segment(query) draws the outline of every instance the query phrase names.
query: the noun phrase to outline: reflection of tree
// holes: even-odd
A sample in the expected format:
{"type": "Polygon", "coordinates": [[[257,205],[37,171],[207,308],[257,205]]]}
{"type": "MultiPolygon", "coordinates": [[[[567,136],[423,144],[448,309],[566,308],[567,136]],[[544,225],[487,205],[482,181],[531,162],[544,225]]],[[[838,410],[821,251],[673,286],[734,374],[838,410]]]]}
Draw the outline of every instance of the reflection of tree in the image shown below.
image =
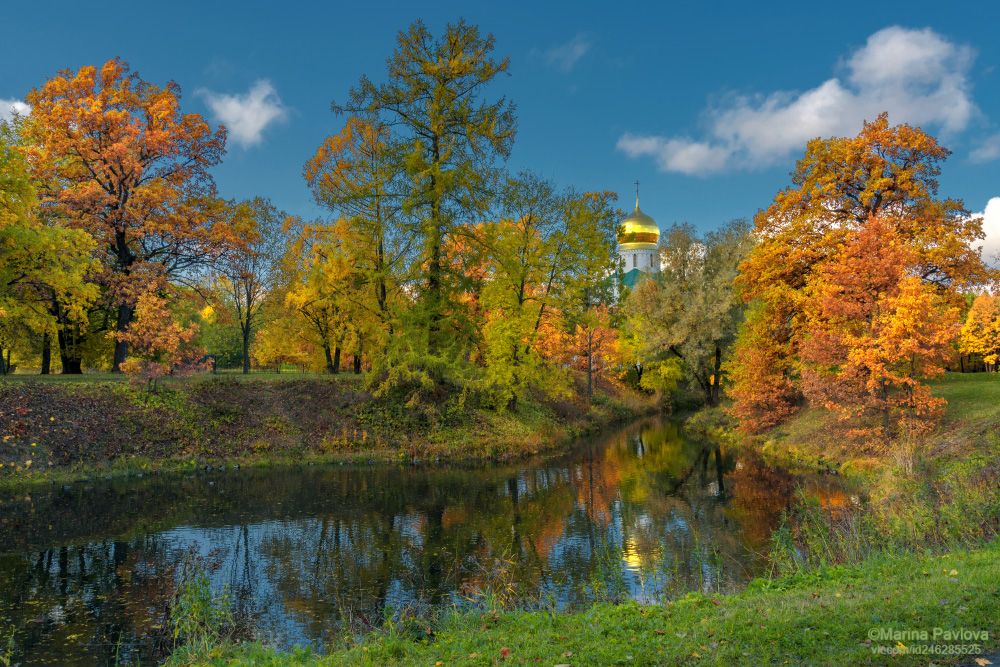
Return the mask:
{"type": "Polygon", "coordinates": [[[143,647],[143,659],[162,657],[165,621],[169,602],[174,590],[172,559],[166,556],[166,546],[155,536],[129,541],[105,541],[86,545],[64,546],[18,555],[0,556],[0,582],[3,592],[0,614],[16,627],[15,647],[29,656],[44,656],[44,664],[74,665],[111,664],[119,642],[121,659],[134,658],[134,647],[143,647]]]}
{"type": "MultiPolygon", "coordinates": [[[[228,586],[237,610],[257,616],[267,638],[328,643],[345,628],[377,625],[390,609],[450,604],[500,582],[525,599],[543,591],[566,606],[586,602],[596,582],[618,578],[635,595],[642,577],[646,591],[730,587],[743,581],[792,494],[791,478],[751,458],[686,440],[672,424],[647,424],[591,442],[563,458],[513,467],[426,469],[387,466],[359,468],[335,466],[157,478],[18,498],[0,506],[0,552],[31,554],[0,556],[0,581],[6,613],[21,630],[18,637],[54,663],[75,652],[68,636],[78,634],[89,647],[85,663],[101,662],[121,634],[128,644],[162,624],[173,576],[172,569],[191,542],[218,567],[213,583],[228,586]],[[50,533],[25,516],[50,517],[50,533]]],[[[829,492],[830,506],[840,501],[829,492]]]]}
{"type": "Polygon", "coordinates": [[[766,552],[771,534],[780,521],[782,513],[788,508],[794,492],[794,479],[785,471],[769,466],[759,458],[749,453],[744,453],[741,457],[739,463],[730,475],[730,485],[733,489],[728,515],[743,528],[744,538],[749,548],[759,553],[766,552]]]}

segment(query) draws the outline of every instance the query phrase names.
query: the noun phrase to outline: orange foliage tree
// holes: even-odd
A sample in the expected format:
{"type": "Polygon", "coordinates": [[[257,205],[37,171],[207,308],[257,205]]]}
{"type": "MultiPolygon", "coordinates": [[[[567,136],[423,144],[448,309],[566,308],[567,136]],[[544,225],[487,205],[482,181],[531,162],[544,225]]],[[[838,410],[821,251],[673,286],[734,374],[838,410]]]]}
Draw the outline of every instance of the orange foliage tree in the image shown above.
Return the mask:
{"type": "MultiPolygon", "coordinates": [[[[878,269],[892,274],[893,286],[882,285],[881,299],[911,298],[919,300],[933,297],[936,309],[957,301],[961,289],[990,280],[990,273],[982,262],[976,242],[983,238],[981,219],[971,218],[959,200],[937,198],[940,164],[950,153],[929,134],[908,125],[890,126],[886,113],[867,123],[857,137],[811,140],[793,175],[792,185],[778,194],[771,205],[755,217],[756,246],[742,265],[738,285],[751,306],[730,363],[734,412],[746,429],[757,430],[771,426],[795,410],[802,396],[804,365],[815,381],[820,365],[819,339],[830,337],[830,344],[844,347],[837,358],[843,362],[860,352],[853,345],[879,337],[884,315],[888,302],[867,300],[859,305],[831,301],[840,287],[855,289],[855,298],[887,277],[869,274],[867,265],[855,279],[869,285],[839,286],[848,278],[838,263],[856,261],[850,253],[863,253],[863,234],[887,234],[900,251],[892,256],[897,265],[878,269]],[[861,308],[873,320],[864,323],[867,333],[860,338],[829,330],[837,320],[836,308],[861,308]],[[811,340],[813,357],[801,357],[804,341],[811,340]]],[[[937,337],[941,330],[922,362],[897,370],[916,381],[937,367],[937,337]]],[[[841,370],[838,365],[822,377],[843,382],[854,371],[841,370]]],[[[903,338],[916,332],[898,331],[903,338]]],[[[897,325],[906,319],[900,310],[897,325]]]]}
{"type": "MultiPolygon", "coordinates": [[[[133,321],[137,299],[151,282],[163,276],[174,276],[189,272],[220,253],[226,245],[236,241],[221,217],[209,168],[218,163],[225,149],[225,128],[214,131],[199,114],[181,114],[179,88],[173,81],[161,87],[143,80],[122,61],[114,58],[99,68],[91,66],[60,73],[26,96],[33,110],[24,128],[37,181],[53,185],[41,194],[42,203],[76,227],[86,230],[97,239],[108,303],[116,312],[116,331],[123,334],[133,321]]],[[[116,336],[114,364],[116,371],[127,356],[129,338],[116,336]]]]}
{"type": "Polygon", "coordinates": [[[852,432],[873,442],[903,435],[915,436],[929,427],[945,402],[931,396],[929,387],[920,380],[942,374],[958,329],[958,309],[948,298],[947,293],[909,273],[915,258],[913,249],[904,242],[898,229],[883,219],[873,217],[849,239],[843,248],[815,270],[807,286],[802,315],[804,332],[799,345],[802,389],[807,399],[837,413],[842,419],[859,422],[852,432]]]}
{"type": "Polygon", "coordinates": [[[185,326],[174,321],[168,306],[168,299],[156,289],[145,292],[137,299],[134,320],[127,330],[116,334],[116,338],[128,343],[132,348],[132,355],[121,366],[122,372],[145,380],[153,387],[162,376],[188,373],[201,369],[204,351],[191,344],[197,333],[197,326],[193,324],[185,326]]]}

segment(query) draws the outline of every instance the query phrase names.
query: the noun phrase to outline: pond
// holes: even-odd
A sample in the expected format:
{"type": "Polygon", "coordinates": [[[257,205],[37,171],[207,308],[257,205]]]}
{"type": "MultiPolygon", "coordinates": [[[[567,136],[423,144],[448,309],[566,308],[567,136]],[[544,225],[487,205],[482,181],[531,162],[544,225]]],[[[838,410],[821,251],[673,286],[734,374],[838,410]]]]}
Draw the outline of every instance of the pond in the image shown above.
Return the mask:
{"type": "Polygon", "coordinates": [[[0,497],[0,654],[12,634],[16,658],[24,664],[86,665],[157,661],[168,647],[168,607],[181,566],[192,561],[211,572],[214,589],[227,592],[237,612],[252,618],[259,637],[283,647],[307,643],[321,650],[347,632],[364,631],[394,613],[476,604],[486,594],[495,602],[569,609],[593,600],[633,598],[650,602],[692,591],[727,592],[764,572],[769,539],[799,487],[828,504],[849,502],[831,478],[799,479],[752,456],[685,439],[674,423],[650,420],[582,442],[568,454],[507,465],[421,467],[382,465],[229,470],[84,482],[0,497]]]}

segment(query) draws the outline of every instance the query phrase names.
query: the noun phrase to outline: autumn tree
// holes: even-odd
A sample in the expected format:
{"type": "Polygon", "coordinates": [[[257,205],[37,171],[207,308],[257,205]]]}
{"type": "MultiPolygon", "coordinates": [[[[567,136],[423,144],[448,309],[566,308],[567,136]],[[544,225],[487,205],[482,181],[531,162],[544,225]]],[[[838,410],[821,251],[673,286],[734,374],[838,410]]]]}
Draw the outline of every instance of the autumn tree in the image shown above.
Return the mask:
{"type": "Polygon", "coordinates": [[[480,216],[492,203],[495,159],[508,157],[515,134],[514,107],[504,98],[487,100],[488,87],[509,68],[509,60],[493,57],[495,42],[491,35],[482,36],[478,28],[460,21],[447,26],[442,36],[436,38],[419,20],[398,36],[397,48],[387,62],[387,78],[380,85],[365,77],[351,90],[347,102],[333,105],[333,109],[393,128],[403,149],[401,156],[407,182],[402,205],[404,210],[415,217],[420,229],[420,264],[424,278],[420,294],[420,324],[426,339],[422,344],[432,356],[446,347],[442,333],[449,310],[449,283],[444,251],[449,238],[459,226],[480,216]]]}
{"type": "Polygon", "coordinates": [[[183,324],[176,321],[169,308],[169,294],[164,293],[168,286],[162,284],[144,291],[137,300],[134,321],[127,331],[115,334],[132,347],[133,355],[122,364],[122,372],[146,382],[149,387],[155,389],[160,379],[169,375],[184,374],[202,369],[204,351],[193,344],[198,328],[192,324],[183,324]]]}
{"type": "MultiPolygon", "coordinates": [[[[95,245],[93,239],[84,231],[66,228],[58,218],[47,217],[37,201],[37,183],[31,178],[29,165],[18,145],[17,133],[13,127],[0,122],[0,358],[0,372],[6,373],[11,365],[11,349],[27,334],[41,337],[42,373],[49,373],[49,351],[53,335],[62,340],[67,330],[85,320],[87,309],[97,296],[96,286],[88,279],[94,268],[90,257],[95,245]]],[[[63,372],[71,371],[64,357],[63,372]]]]}
{"type": "Polygon", "coordinates": [[[589,192],[568,195],[564,214],[567,218],[567,237],[572,240],[574,261],[564,277],[558,307],[563,328],[569,333],[570,346],[565,353],[571,361],[586,374],[586,395],[592,398],[595,379],[607,378],[612,365],[609,360],[616,355],[617,336],[608,307],[615,299],[615,279],[618,267],[618,258],[613,254],[621,212],[614,205],[616,196],[609,192],[589,192]]]}
{"type": "Polygon", "coordinates": [[[974,299],[961,330],[959,342],[961,353],[979,356],[988,371],[997,369],[1000,361],[1000,298],[987,293],[982,293],[974,299]]]}
{"type": "MultiPolygon", "coordinates": [[[[287,293],[277,290],[270,293],[263,306],[265,313],[263,325],[253,343],[252,354],[257,366],[272,368],[279,373],[285,364],[306,368],[314,365],[321,351],[315,344],[313,335],[308,329],[299,313],[291,309],[286,302],[287,293]]],[[[324,359],[319,368],[326,368],[324,359]]]]}
{"type": "MultiPolygon", "coordinates": [[[[171,81],[162,87],[143,80],[122,61],[114,58],[99,68],[87,65],[76,72],[65,70],[26,96],[33,111],[25,123],[26,141],[35,178],[46,187],[39,195],[46,210],[65,219],[68,225],[87,231],[97,242],[97,255],[104,267],[102,281],[115,314],[115,332],[124,334],[132,321],[137,300],[148,284],[160,278],[181,275],[202,266],[235,240],[218,214],[214,184],[208,170],[220,161],[225,145],[225,129],[214,131],[200,115],[180,112],[180,88],[171,81]]],[[[129,337],[116,336],[113,368],[118,371],[127,354],[129,337]]]]}
{"type": "Polygon", "coordinates": [[[563,197],[557,194],[552,184],[532,174],[525,173],[505,179],[499,199],[499,220],[482,226],[478,241],[485,251],[487,280],[483,281],[482,297],[485,320],[482,326],[487,382],[500,405],[511,405],[530,388],[545,386],[551,391],[558,391],[558,369],[549,364],[536,344],[546,308],[551,309],[567,277],[574,254],[571,249],[576,239],[567,238],[567,219],[563,197]]]}
{"type": "Polygon", "coordinates": [[[874,216],[845,242],[844,246],[814,271],[807,286],[802,315],[805,333],[799,343],[802,391],[810,403],[828,408],[853,425],[853,434],[875,444],[912,438],[929,429],[943,406],[943,399],[934,398],[924,380],[942,374],[958,329],[958,310],[948,293],[910,273],[916,251],[903,240],[900,230],[890,223],[874,216]]]}
{"type": "Polygon", "coordinates": [[[285,274],[285,305],[296,314],[304,326],[304,333],[318,349],[322,350],[326,372],[334,374],[340,372],[342,355],[348,343],[356,351],[365,334],[365,316],[358,304],[363,298],[364,282],[356,267],[360,240],[354,235],[355,229],[342,219],[330,225],[300,222],[292,228],[293,238],[285,254],[283,270],[285,274]]]}
{"type": "Polygon", "coordinates": [[[906,248],[906,267],[902,273],[938,290],[938,298],[955,299],[959,290],[987,281],[991,276],[980,259],[977,243],[982,237],[981,219],[971,218],[960,201],[937,197],[940,164],[950,154],[932,136],[909,125],[890,126],[886,114],[866,123],[857,137],[811,140],[793,172],[792,185],[778,194],[769,207],[755,217],[756,246],[743,263],[738,280],[744,299],[752,303],[748,321],[736,343],[732,368],[734,411],[746,428],[765,428],[794,410],[802,394],[801,346],[809,334],[810,318],[805,316],[808,300],[814,298],[817,272],[829,272],[827,265],[847,258],[842,252],[873,219],[906,248]]]}
{"type": "Polygon", "coordinates": [[[231,306],[240,331],[242,347],[242,372],[247,375],[250,371],[250,349],[253,336],[260,325],[263,302],[268,292],[272,289],[279,274],[278,264],[285,247],[283,225],[287,215],[281,212],[266,198],[258,197],[251,200],[228,203],[229,227],[244,240],[239,244],[234,244],[221,254],[214,264],[217,287],[226,294],[223,304],[231,306]]]}
{"type": "Polygon", "coordinates": [[[729,410],[745,431],[758,432],[777,425],[796,412],[801,397],[797,375],[792,366],[794,343],[789,337],[776,338],[774,332],[783,330],[785,323],[780,312],[762,299],[755,299],[748,303],[726,368],[729,384],[726,394],[732,401],[729,410]]]}
{"type": "Polygon", "coordinates": [[[627,327],[640,342],[641,357],[654,362],[662,362],[673,356],[680,364],[685,378],[701,392],[707,405],[717,405],[721,398],[724,356],[735,338],[744,308],[733,284],[740,264],[750,250],[752,242],[747,223],[737,219],[718,231],[699,236],[690,225],[675,225],[663,235],[660,246],[661,273],[639,281],[629,295],[626,310],[629,314],[627,327]]]}
{"type": "Polygon", "coordinates": [[[376,117],[372,122],[351,116],[338,134],[328,137],[305,166],[305,175],[316,201],[345,222],[358,244],[354,251],[354,276],[362,282],[368,295],[359,294],[358,305],[368,311],[379,323],[372,343],[384,348],[398,324],[399,293],[406,276],[407,262],[414,239],[408,216],[402,210],[407,187],[402,147],[392,136],[390,127],[376,117]]]}

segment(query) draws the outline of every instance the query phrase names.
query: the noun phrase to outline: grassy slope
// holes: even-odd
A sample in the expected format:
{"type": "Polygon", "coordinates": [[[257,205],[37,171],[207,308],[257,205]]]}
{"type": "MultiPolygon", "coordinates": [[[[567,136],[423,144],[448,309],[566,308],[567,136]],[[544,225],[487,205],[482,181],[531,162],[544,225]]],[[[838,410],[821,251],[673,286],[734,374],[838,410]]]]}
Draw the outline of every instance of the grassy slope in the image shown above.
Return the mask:
{"type": "MultiPolygon", "coordinates": [[[[574,665],[747,664],[803,664],[818,665],[955,663],[955,657],[918,655],[896,656],[874,654],[873,647],[896,647],[895,640],[868,640],[871,628],[932,631],[936,627],[987,631],[990,636],[982,650],[995,650],[1000,638],[1000,568],[996,567],[1000,546],[997,542],[978,551],[875,559],[858,566],[830,568],[806,575],[759,583],[740,593],[714,598],[694,594],[664,606],[598,605],[583,613],[549,615],[545,612],[457,614],[444,620],[431,642],[417,641],[391,629],[370,637],[364,643],[320,657],[306,653],[279,654],[259,645],[222,646],[175,654],[168,665],[409,665],[570,664],[574,665]]],[[[910,648],[921,642],[903,641],[910,648]]],[[[937,641],[928,643],[974,643],[937,641]]]]}
{"type": "MultiPolygon", "coordinates": [[[[951,373],[931,383],[933,394],[949,401],[941,424],[929,437],[924,451],[932,458],[951,458],[963,456],[979,449],[984,438],[1000,433],[1000,374],[994,373],[957,374],[951,373]]],[[[808,408],[766,435],[763,450],[767,454],[813,467],[817,461],[831,463],[847,472],[864,472],[883,463],[881,459],[859,456],[850,443],[842,437],[835,418],[828,412],[818,408],[808,408]]]]}
{"type": "Polygon", "coordinates": [[[0,380],[0,485],[17,485],[38,481],[65,481],[94,474],[111,474],[223,464],[255,465],[292,462],[392,460],[399,461],[510,459],[534,454],[613,421],[650,411],[653,402],[625,391],[598,395],[589,407],[583,399],[558,405],[524,400],[513,413],[470,408],[456,415],[445,415],[433,426],[415,417],[407,407],[372,400],[360,377],[351,375],[307,377],[287,374],[275,377],[229,375],[170,381],[155,395],[124,382],[84,376],[18,376],[0,380]]]}

